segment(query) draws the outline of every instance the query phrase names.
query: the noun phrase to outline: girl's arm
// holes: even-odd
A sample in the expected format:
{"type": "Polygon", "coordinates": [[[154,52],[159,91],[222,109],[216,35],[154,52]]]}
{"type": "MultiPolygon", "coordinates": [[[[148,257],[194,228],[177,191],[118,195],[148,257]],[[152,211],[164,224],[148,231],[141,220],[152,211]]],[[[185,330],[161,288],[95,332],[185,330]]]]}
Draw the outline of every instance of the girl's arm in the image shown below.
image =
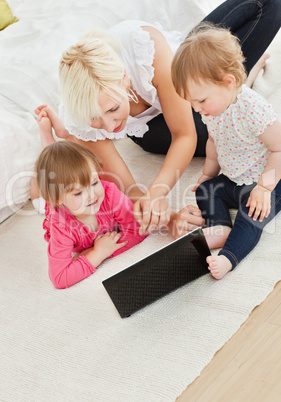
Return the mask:
{"type": "Polygon", "coordinates": [[[49,272],[49,277],[56,288],[61,289],[69,287],[88,277],[95,272],[97,267],[107,258],[111,256],[113,253],[122,248],[127,244],[126,240],[118,243],[122,235],[114,231],[98,236],[94,241],[94,247],[91,247],[72,257],[72,253],[74,246],[74,241],[70,233],[66,230],[58,225],[53,225],[51,229],[51,235],[48,248],[49,272]]]}
{"type": "Polygon", "coordinates": [[[258,181],[257,186],[252,191],[246,205],[249,207],[249,216],[253,216],[254,221],[255,220],[263,221],[264,217],[268,216],[270,212],[270,196],[272,191],[280,180],[281,178],[281,121],[275,120],[273,124],[268,126],[264,132],[264,133],[259,136],[260,140],[264,142],[270,152],[267,162],[262,175],[258,181]]]}
{"type": "Polygon", "coordinates": [[[56,226],[52,226],[51,231],[51,237],[49,241],[48,249],[49,275],[50,279],[57,289],[61,289],[69,287],[88,277],[97,270],[91,263],[90,263],[86,257],[82,255],[74,260],[72,257],[72,253],[74,245],[74,241],[71,236],[62,228],[56,226]]]}

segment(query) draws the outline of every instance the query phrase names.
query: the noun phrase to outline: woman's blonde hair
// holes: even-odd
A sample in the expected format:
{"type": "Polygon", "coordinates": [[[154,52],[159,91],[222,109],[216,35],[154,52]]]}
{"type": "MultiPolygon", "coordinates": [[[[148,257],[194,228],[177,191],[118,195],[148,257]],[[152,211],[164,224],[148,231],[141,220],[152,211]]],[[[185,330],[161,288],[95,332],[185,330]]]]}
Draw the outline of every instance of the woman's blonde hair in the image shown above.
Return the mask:
{"type": "Polygon", "coordinates": [[[99,104],[99,96],[102,92],[117,101],[121,98],[128,95],[122,84],[125,73],[125,68],[120,56],[121,51],[119,43],[109,34],[100,30],[95,30],[85,34],[80,39],[77,44],[71,46],[63,52],[60,64],[59,72],[61,87],[62,97],[66,111],[71,117],[76,124],[83,126],[91,124],[91,120],[101,116],[101,110],[99,104]]]}
{"type": "Polygon", "coordinates": [[[92,163],[98,172],[101,170],[101,164],[98,158],[88,149],[78,144],[73,143],[69,141],[59,141],[44,148],[36,162],[35,167],[35,171],[37,175],[37,183],[42,197],[49,203],[55,206],[59,205],[64,195],[73,190],[75,185],[79,184],[84,187],[88,187],[91,183],[92,177],[92,173],[90,163],[92,163]]]}
{"type": "Polygon", "coordinates": [[[194,28],[179,47],[173,58],[171,70],[173,84],[178,94],[185,98],[189,95],[187,85],[188,80],[192,80],[196,82],[205,81],[209,81],[217,85],[224,85],[223,77],[227,74],[232,74],[236,80],[236,86],[239,87],[243,84],[246,78],[246,73],[244,65],[245,58],[244,58],[238,38],[231,34],[228,29],[216,26],[210,23],[203,22],[194,28]]]}

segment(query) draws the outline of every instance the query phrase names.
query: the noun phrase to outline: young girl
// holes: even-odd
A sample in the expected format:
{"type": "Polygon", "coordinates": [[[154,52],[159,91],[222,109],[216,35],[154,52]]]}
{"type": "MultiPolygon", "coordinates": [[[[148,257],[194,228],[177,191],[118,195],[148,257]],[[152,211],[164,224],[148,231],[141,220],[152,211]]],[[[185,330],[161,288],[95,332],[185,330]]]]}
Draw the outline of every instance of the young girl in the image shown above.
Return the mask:
{"type": "MultiPolygon", "coordinates": [[[[194,154],[200,156],[205,155],[207,132],[198,113],[193,113],[189,103],[177,95],[171,80],[171,64],[174,53],[186,35],[174,31],[168,32],[143,21],[123,21],[110,29],[110,36],[104,33],[97,33],[84,38],[63,53],[60,68],[60,78],[63,106],[60,111],[62,121],[59,120],[53,111],[43,105],[35,112],[39,114],[43,107],[47,112],[58,137],[70,139],[89,148],[102,160],[104,171],[109,174],[106,178],[120,186],[134,203],[135,216],[141,220],[142,230],[148,232],[156,226],[160,226],[169,222],[170,214],[166,197],[190,162],[194,154]],[[161,168],[145,192],[141,192],[124,161],[118,153],[112,140],[124,138],[127,134],[144,149],[150,152],[167,154],[161,168]]],[[[253,68],[271,42],[280,27],[281,21],[281,4],[279,0],[259,0],[259,2],[246,2],[242,0],[227,0],[204,19],[217,23],[221,23],[230,28],[241,40],[242,49],[247,59],[246,64],[248,72],[253,68]]],[[[46,142],[54,141],[50,132],[46,142]]]]}
{"type": "Polygon", "coordinates": [[[246,77],[243,63],[244,59],[238,39],[225,29],[201,23],[186,39],[176,53],[172,67],[172,78],[177,92],[191,103],[192,107],[201,114],[203,122],[207,125],[209,136],[206,147],[206,159],[202,175],[194,189],[198,205],[207,224],[205,234],[210,248],[223,247],[218,256],[209,256],[207,260],[211,273],[215,278],[220,279],[240,262],[256,245],[266,224],[281,210],[281,124],[277,119],[273,109],[262,97],[243,84],[246,77]],[[238,211],[233,228],[229,212],[229,208],[236,208],[238,211]]]}
{"type": "MultiPolygon", "coordinates": [[[[115,256],[130,248],[143,240],[145,236],[139,234],[139,225],[133,217],[133,204],[124,194],[119,191],[115,184],[99,180],[100,164],[91,151],[77,144],[67,141],[61,141],[45,147],[36,163],[37,179],[41,194],[46,201],[46,217],[43,226],[46,231],[44,238],[48,241],[49,277],[56,288],[66,288],[86,278],[94,272],[103,260],[111,256],[115,256]]],[[[48,118],[44,117],[40,121],[40,126],[43,131],[51,124],[48,118]]]]}

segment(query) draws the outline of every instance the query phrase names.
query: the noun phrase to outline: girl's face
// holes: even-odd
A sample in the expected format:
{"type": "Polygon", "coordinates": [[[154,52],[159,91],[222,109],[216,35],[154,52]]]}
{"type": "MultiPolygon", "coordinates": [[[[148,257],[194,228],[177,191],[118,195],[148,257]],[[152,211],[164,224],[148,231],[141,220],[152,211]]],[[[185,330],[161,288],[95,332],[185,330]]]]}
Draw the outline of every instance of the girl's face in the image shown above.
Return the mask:
{"type": "Polygon", "coordinates": [[[90,166],[92,174],[92,178],[91,183],[89,187],[84,187],[77,183],[72,191],[66,193],[63,198],[62,202],[64,205],[75,217],[80,218],[95,214],[99,211],[101,205],[104,199],[104,189],[100,180],[97,172],[92,163],[90,163],[90,166]]]}
{"type": "Polygon", "coordinates": [[[99,104],[102,110],[102,114],[100,118],[94,119],[91,122],[91,127],[98,129],[103,129],[110,133],[122,131],[125,127],[130,111],[129,99],[127,96],[122,98],[118,101],[111,98],[105,94],[99,94],[99,104]]]}
{"type": "Polygon", "coordinates": [[[224,112],[228,108],[231,103],[235,102],[237,94],[237,90],[235,84],[235,79],[233,80],[230,76],[230,80],[225,80],[224,85],[217,85],[209,81],[201,81],[199,83],[189,80],[187,84],[189,92],[189,97],[186,98],[191,104],[194,110],[202,115],[206,115],[217,116],[224,112]]]}

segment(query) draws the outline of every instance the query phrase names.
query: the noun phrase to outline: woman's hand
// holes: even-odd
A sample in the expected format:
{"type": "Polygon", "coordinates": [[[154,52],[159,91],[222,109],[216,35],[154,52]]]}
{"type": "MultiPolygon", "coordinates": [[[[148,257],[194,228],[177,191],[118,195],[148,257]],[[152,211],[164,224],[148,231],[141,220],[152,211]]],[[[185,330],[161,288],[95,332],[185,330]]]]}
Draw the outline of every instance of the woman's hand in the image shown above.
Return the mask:
{"type": "Polygon", "coordinates": [[[138,199],[134,204],[134,215],[136,220],[140,223],[140,227],[139,234],[150,233],[155,230],[167,225],[170,219],[170,209],[164,196],[162,196],[155,198],[150,197],[149,193],[147,193],[138,199]]]}
{"type": "Polygon", "coordinates": [[[195,229],[204,225],[205,221],[202,217],[200,209],[192,205],[188,205],[176,213],[172,213],[170,221],[168,227],[170,232],[175,239],[177,239],[182,236],[195,229]]]}
{"type": "Polygon", "coordinates": [[[256,185],[251,192],[247,202],[246,207],[250,207],[249,208],[248,216],[252,216],[254,221],[256,221],[259,217],[259,221],[262,222],[264,218],[268,217],[269,214],[271,209],[271,191],[259,185],[256,185]]]}

